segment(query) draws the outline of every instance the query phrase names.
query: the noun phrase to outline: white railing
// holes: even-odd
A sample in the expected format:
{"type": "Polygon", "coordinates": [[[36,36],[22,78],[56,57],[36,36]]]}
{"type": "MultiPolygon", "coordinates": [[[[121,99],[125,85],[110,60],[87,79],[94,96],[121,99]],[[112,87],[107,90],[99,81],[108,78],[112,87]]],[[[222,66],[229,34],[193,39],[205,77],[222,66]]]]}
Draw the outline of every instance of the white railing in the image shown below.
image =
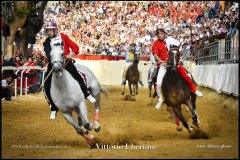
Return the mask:
{"type": "MultiPolygon", "coordinates": [[[[238,96],[238,82],[239,84],[238,76],[238,64],[234,64],[234,66],[237,66],[230,69],[228,65],[232,66],[232,64],[226,65],[215,65],[210,67],[202,65],[197,65],[189,61],[184,61],[184,67],[188,69],[192,74],[197,83],[201,86],[213,88],[216,88],[216,91],[223,93],[226,91],[237,96],[238,96]],[[213,77],[217,72],[219,77],[220,78],[213,77]],[[210,71],[213,74],[209,75],[210,71]],[[232,77],[234,77],[234,83],[232,77]],[[224,73],[224,75],[221,74],[224,73]]],[[[117,61],[97,60],[80,60],[76,59],[76,63],[79,63],[89,68],[94,74],[99,81],[101,85],[116,85],[120,86],[122,81],[122,75],[126,62],[122,60],[117,61]]],[[[40,70],[45,73],[46,68],[33,67],[17,67],[19,68],[11,67],[2,67],[2,70],[16,70],[16,73],[21,73],[20,81],[21,79],[20,88],[20,95],[22,95],[23,89],[22,91],[23,72],[32,69],[40,70]]],[[[148,71],[150,67],[149,65],[144,65],[145,61],[140,61],[138,67],[142,74],[142,79],[145,87],[147,87],[148,78],[148,71]]],[[[44,81],[45,76],[43,72],[42,86],[44,81]]],[[[17,88],[15,83],[15,97],[17,88]]],[[[26,88],[25,94],[27,94],[27,88],[26,88]]]]}
{"type": "MultiPolygon", "coordinates": [[[[9,66],[2,66],[2,71],[7,70],[14,70],[16,75],[17,74],[20,72],[20,96],[24,95],[23,94],[23,73],[26,71],[27,74],[29,71],[34,69],[35,70],[39,70],[43,72],[42,84],[43,86],[44,75],[46,71],[46,67],[44,68],[42,68],[35,66],[34,67],[28,66],[15,67],[9,66]]],[[[17,90],[18,88],[17,83],[17,79],[15,79],[15,91],[14,93],[16,98],[17,96],[17,90]]],[[[27,87],[28,87],[27,85],[28,77],[24,77],[26,78],[25,85],[25,95],[27,95],[27,87]]]]}

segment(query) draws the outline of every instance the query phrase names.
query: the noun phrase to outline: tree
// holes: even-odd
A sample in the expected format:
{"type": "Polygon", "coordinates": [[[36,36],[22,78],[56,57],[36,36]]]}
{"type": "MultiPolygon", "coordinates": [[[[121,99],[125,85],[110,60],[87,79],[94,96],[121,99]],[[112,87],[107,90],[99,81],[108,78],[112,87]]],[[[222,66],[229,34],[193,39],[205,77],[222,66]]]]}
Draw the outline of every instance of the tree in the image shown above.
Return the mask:
{"type": "MultiPolygon", "coordinates": [[[[11,57],[15,55],[14,51],[18,48],[13,48],[14,39],[15,41],[16,39],[17,46],[20,46],[21,51],[24,56],[28,56],[28,51],[27,53],[28,48],[28,44],[34,42],[35,37],[36,35],[41,29],[43,25],[43,13],[48,1],[14,1],[14,11],[12,15],[9,19],[8,22],[10,26],[11,33],[9,37],[8,38],[7,52],[11,57]],[[38,8],[36,8],[36,4],[40,3],[38,4],[40,4],[38,8]],[[21,31],[18,31],[19,27],[21,27],[21,31]],[[17,36],[16,38],[14,37],[17,36]]],[[[4,37],[2,35],[2,43],[4,37]]]]}

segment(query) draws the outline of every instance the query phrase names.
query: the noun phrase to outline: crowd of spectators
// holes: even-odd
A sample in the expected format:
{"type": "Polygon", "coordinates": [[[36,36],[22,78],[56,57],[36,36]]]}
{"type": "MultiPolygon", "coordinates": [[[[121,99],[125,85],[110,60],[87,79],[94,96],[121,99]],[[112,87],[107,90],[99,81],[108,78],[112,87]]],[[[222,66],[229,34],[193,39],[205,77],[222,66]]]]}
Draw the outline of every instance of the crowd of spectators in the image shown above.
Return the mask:
{"type": "MultiPolygon", "coordinates": [[[[42,52],[36,53],[31,56],[26,57],[21,54],[19,49],[18,48],[15,54],[15,58],[10,58],[9,54],[4,56],[4,62],[3,60],[2,66],[9,67],[19,67],[23,66],[36,67],[42,68],[47,65],[46,64],[44,58],[44,56],[40,53],[42,52]]],[[[28,91],[34,93],[37,91],[40,86],[42,81],[43,74],[44,73],[39,70],[33,69],[29,69],[31,70],[26,69],[23,73],[23,88],[21,89],[25,90],[26,87],[28,91]],[[27,87],[25,82],[28,77],[27,85],[27,87]]],[[[16,75],[15,72],[12,70],[4,70],[2,73],[2,79],[6,79],[10,75],[12,77],[12,81],[15,79],[17,79],[17,85],[20,90],[20,82],[21,72],[18,72],[16,75]]]]}
{"type": "MultiPolygon", "coordinates": [[[[238,3],[233,3],[230,5],[223,1],[138,1],[98,1],[86,2],[67,1],[63,2],[58,2],[45,10],[44,15],[44,23],[51,21],[57,22],[60,31],[66,34],[75,42],[80,46],[80,54],[125,55],[129,44],[135,43],[141,55],[146,55],[151,49],[151,45],[155,38],[155,30],[160,27],[162,27],[172,36],[180,41],[183,49],[196,49],[216,40],[230,36],[234,36],[238,32],[239,16],[239,12],[238,3]]],[[[37,36],[39,40],[45,37],[44,26],[37,36]]]]}

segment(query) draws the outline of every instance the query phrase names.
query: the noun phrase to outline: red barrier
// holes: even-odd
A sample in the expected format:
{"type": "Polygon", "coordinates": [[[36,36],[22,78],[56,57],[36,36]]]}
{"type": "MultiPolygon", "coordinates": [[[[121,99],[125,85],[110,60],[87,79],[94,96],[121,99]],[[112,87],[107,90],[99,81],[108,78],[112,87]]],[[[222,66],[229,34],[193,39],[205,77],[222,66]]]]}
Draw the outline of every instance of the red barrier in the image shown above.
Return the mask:
{"type": "MultiPolygon", "coordinates": [[[[125,56],[119,56],[103,55],[93,55],[83,54],[79,54],[73,57],[74,59],[89,60],[107,60],[112,61],[125,60],[125,56]]],[[[148,57],[140,56],[139,59],[141,61],[148,61],[148,57]]]]}

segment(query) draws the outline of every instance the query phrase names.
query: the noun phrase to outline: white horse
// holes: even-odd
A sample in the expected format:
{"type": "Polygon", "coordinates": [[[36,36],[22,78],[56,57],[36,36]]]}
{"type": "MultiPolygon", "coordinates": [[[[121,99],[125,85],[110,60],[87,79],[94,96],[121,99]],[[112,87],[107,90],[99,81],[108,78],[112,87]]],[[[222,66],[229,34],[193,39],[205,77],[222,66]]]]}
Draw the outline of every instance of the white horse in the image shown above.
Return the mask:
{"type": "Polygon", "coordinates": [[[74,127],[78,134],[79,134],[87,140],[89,141],[89,140],[93,139],[93,135],[88,134],[88,130],[83,126],[86,126],[90,124],[88,120],[88,112],[86,104],[84,95],[77,80],[74,79],[68,71],[63,68],[64,60],[64,53],[63,44],[61,40],[57,41],[51,41],[51,60],[53,71],[52,76],[50,93],[53,101],[58,108],[63,114],[64,118],[74,127]],[[77,113],[78,121],[78,125],[77,123],[72,115],[73,110],[77,113]]]}
{"type": "Polygon", "coordinates": [[[107,98],[108,96],[108,90],[102,86],[101,86],[99,82],[95,76],[86,66],[79,64],[75,64],[76,67],[79,73],[82,77],[87,87],[91,94],[96,100],[96,102],[94,104],[94,130],[97,132],[99,132],[101,127],[100,126],[99,122],[100,102],[100,93],[102,92],[107,98]]]}

